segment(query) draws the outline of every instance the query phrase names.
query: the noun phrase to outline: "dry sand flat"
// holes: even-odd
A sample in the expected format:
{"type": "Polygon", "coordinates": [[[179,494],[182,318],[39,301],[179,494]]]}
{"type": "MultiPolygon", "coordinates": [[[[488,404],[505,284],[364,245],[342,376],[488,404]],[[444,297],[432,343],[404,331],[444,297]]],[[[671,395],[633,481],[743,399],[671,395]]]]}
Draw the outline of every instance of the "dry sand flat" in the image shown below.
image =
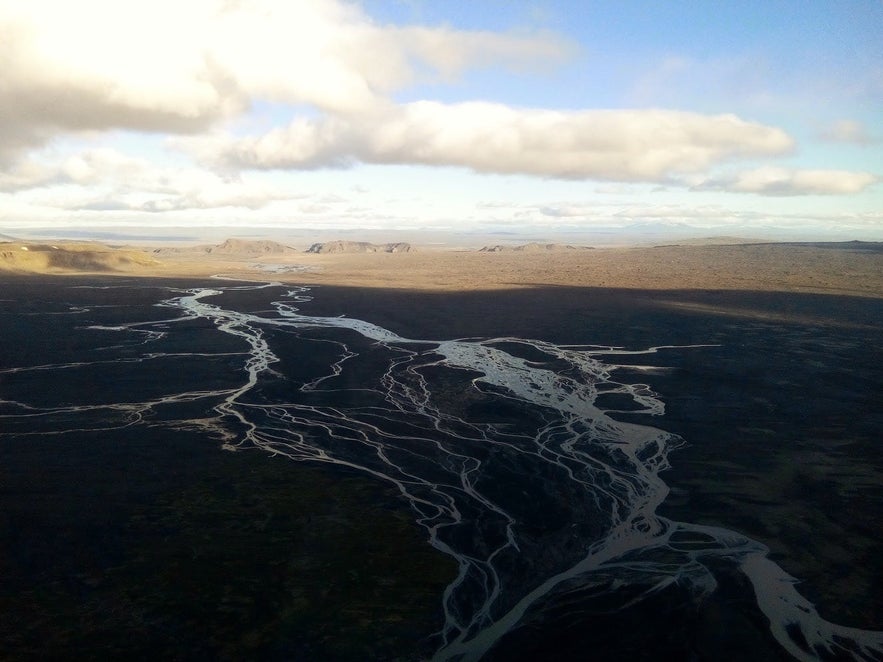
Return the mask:
{"type": "Polygon", "coordinates": [[[496,252],[434,250],[394,253],[297,253],[262,255],[202,251],[156,254],[143,250],[60,244],[56,248],[18,243],[0,244],[0,270],[24,273],[95,273],[174,277],[199,277],[219,274],[248,279],[271,277],[288,282],[439,291],[479,290],[546,285],[640,289],[708,289],[811,292],[883,297],[883,252],[880,244],[767,244],[609,248],[582,251],[496,252]]]}
{"type": "Polygon", "coordinates": [[[817,292],[883,297],[883,253],[863,250],[834,249],[799,245],[765,244],[734,246],[680,246],[615,249],[542,254],[513,252],[493,253],[428,251],[411,254],[392,254],[297,256],[297,262],[313,268],[292,278],[298,282],[343,285],[431,290],[469,290],[551,285],[640,289],[722,289],[817,292]]]}

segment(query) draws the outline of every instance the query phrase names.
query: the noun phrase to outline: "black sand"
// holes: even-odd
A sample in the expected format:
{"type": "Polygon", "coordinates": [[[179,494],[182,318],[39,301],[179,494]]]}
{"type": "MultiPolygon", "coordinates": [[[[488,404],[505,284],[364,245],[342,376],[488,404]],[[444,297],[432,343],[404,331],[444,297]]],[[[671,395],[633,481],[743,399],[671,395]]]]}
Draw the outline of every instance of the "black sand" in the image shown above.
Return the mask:
{"type": "MultiPolygon", "coordinates": [[[[159,428],[136,428],[55,436],[3,435],[0,443],[0,656],[8,659],[124,657],[146,659],[416,659],[432,651],[427,639],[438,626],[439,595],[456,570],[450,561],[424,544],[409,511],[388,488],[349,471],[293,463],[254,452],[224,453],[217,439],[159,428]]],[[[727,526],[769,545],[777,562],[802,581],[801,589],[829,620],[858,627],[883,628],[883,494],[879,432],[883,427],[883,300],[848,297],[746,292],[645,291],[556,288],[445,294],[325,287],[303,312],[364,318],[408,337],[439,338],[512,335],[568,343],[643,348],[656,345],[716,344],[637,357],[636,363],[671,367],[670,372],[630,374],[627,380],[647,382],[666,402],[668,413],[651,424],[680,434],[688,444],[670,457],[674,468],[663,476],[673,490],[661,513],[676,519],[727,526]]],[[[0,290],[0,368],[74,361],[92,351],[76,330],[83,317],[43,314],[96,303],[96,290],[69,289],[74,279],[6,279],[0,290]]],[[[696,659],[720,659],[721,634],[736,622],[742,633],[730,659],[782,657],[747,606],[713,601],[676,621],[690,624],[664,639],[601,635],[623,625],[601,620],[594,631],[564,618],[562,650],[581,660],[592,645],[599,659],[690,654],[696,659]]],[[[162,318],[170,311],[153,307],[165,288],[182,282],[81,279],[83,283],[127,284],[148,289],[103,290],[91,324],[162,318]]],[[[123,400],[127,383],[118,375],[111,384],[65,384],[52,372],[0,375],[0,398],[78,398],[87,388],[115,389],[123,400]]],[[[169,378],[222,385],[230,373],[218,364],[200,374],[191,370],[132,376],[140,384],[169,378]]],[[[497,659],[535,659],[542,647],[523,631],[496,651],[497,659]]],[[[218,337],[194,325],[185,352],[218,337]]],[[[241,310],[264,305],[247,292],[234,303],[241,310]]],[[[141,350],[121,347],[119,357],[141,350]]]]}

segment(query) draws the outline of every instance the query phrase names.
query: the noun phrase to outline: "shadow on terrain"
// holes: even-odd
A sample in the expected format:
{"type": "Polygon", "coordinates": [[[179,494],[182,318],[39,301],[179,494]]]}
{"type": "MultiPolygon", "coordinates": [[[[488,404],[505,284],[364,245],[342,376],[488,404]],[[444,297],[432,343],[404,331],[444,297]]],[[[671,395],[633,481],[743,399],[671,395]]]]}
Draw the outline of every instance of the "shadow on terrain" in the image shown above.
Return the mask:
{"type": "Polygon", "coordinates": [[[768,544],[776,561],[801,581],[801,589],[830,620],[873,629],[883,628],[883,486],[878,479],[883,469],[879,432],[883,427],[883,299],[803,293],[543,287],[488,292],[436,293],[330,287],[315,288],[315,300],[303,306],[305,314],[338,314],[367,319],[407,337],[438,338],[509,335],[576,344],[589,344],[637,349],[660,345],[713,345],[686,349],[662,349],[652,356],[610,356],[608,361],[667,367],[665,371],[620,370],[623,381],[648,383],[667,405],[663,418],[619,415],[624,418],[680,434],[688,444],[671,455],[672,468],[662,476],[673,489],[660,514],[685,521],[726,526],[768,544]]]}
{"type": "MultiPolygon", "coordinates": [[[[0,445],[0,613],[0,658],[9,659],[108,656],[148,659],[383,659],[426,655],[426,639],[440,623],[440,595],[456,571],[447,558],[430,549],[393,491],[358,474],[323,466],[301,465],[253,452],[223,453],[216,439],[153,426],[90,433],[8,437],[0,445]]],[[[619,416],[678,433],[688,444],[671,455],[672,469],[662,476],[673,490],[660,513],[673,519],[726,526],[770,545],[774,559],[803,582],[800,589],[829,620],[860,627],[883,628],[883,493],[879,430],[883,428],[883,300],[829,295],[726,291],[666,291],[549,287],[483,292],[442,293],[320,286],[300,309],[309,315],[340,315],[367,320],[407,337],[438,339],[483,336],[516,336],[570,344],[644,348],[663,345],[707,345],[636,356],[611,356],[624,383],[647,382],[666,404],[665,417],[619,416]],[[637,370],[643,364],[667,370],[637,370]]],[[[2,278],[0,339],[18,350],[0,357],[0,368],[48,363],[96,350],[89,336],[75,333],[84,324],[165,318],[171,311],[153,306],[167,288],[216,286],[219,281],[121,278],[2,278]],[[104,290],[95,316],[44,315],[95,302],[95,290],[69,289],[76,284],[125,284],[139,289],[104,290]]],[[[712,599],[695,631],[727,630],[720,603],[712,599]]],[[[224,300],[240,310],[266,310],[266,297],[231,291],[224,300]]],[[[577,622],[565,647],[578,657],[594,643],[577,622]]],[[[49,380],[32,388],[63,388],[49,380]]],[[[205,331],[194,325],[191,342],[205,331]]]]}

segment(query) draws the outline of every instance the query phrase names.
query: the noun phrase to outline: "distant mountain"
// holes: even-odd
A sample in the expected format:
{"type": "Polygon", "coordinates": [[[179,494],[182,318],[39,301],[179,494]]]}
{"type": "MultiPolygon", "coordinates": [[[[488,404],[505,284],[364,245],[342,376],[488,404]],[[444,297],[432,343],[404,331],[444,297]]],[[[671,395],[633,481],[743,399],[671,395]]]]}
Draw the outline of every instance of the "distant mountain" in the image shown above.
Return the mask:
{"type": "Polygon", "coordinates": [[[246,255],[250,256],[269,255],[279,255],[299,252],[293,248],[274,241],[266,240],[253,240],[233,239],[231,238],[216,246],[207,248],[206,252],[210,254],[214,253],[226,255],[246,255]]]}
{"type": "Polygon", "coordinates": [[[308,248],[306,252],[318,254],[339,253],[394,253],[413,252],[414,250],[409,243],[399,242],[380,244],[374,244],[367,242],[361,242],[338,240],[329,242],[315,243],[308,248]]]}
{"type": "Polygon", "coordinates": [[[545,244],[536,242],[531,242],[526,244],[515,246],[496,245],[484,246],[478,252],[529,252],[535,253],[540,252],[589,250],[593,247],[567,245],[555,243],[549,243],[545,244]]]}
{"type": "Polygon", "coordinates": [[[230,238],[220,244],[189,247],[169,247],[154,249],[153,254],[159,256],[213,255],[233,257],[245,257],[250,258],[271,255],[282,255],[298,253],[297,249],[285,245],[274,241],[266,240],[254,240],[236,239],[230,238]]]}
{"type": "Polygon", "coordinates": [[[8,242],[17,241],[17,239],[11,236],[4,234],[0,233],[0,241],[8,242]]]}

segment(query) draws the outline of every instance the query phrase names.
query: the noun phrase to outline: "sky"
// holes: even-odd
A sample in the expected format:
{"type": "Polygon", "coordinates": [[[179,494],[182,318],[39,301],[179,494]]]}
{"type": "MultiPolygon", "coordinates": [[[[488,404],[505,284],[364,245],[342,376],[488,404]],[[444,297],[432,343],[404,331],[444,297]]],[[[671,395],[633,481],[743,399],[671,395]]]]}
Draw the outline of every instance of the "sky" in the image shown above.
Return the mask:
{"type": "Polygon", "coordinates": [[[613,228],[694,229],[698,234],[883,240],[883,0],[817,2],[770,0],[732,2],[601,0],[362,0],[0,0],[0,233],[47,228],[57,232],[204,227],[424,230],[468,232],[589,232],[613,228]]]}

